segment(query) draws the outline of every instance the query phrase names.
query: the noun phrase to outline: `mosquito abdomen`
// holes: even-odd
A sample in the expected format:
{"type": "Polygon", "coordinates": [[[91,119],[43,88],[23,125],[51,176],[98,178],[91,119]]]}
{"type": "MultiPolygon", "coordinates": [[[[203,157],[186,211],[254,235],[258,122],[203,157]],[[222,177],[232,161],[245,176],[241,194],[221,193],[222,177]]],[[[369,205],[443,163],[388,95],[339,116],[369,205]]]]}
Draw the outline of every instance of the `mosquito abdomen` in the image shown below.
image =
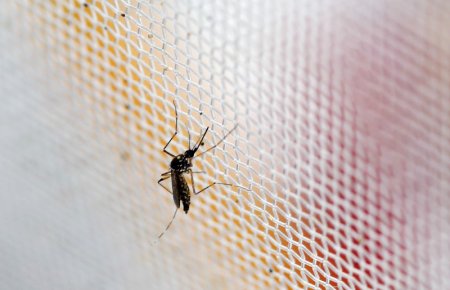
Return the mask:
{"type": "Polygon", "coordinates": [[[173,170],[171,173],[173,199],[178,209],[180,206],[180,201],[182,202],[184,211],[187,215],[189,209],[190,203],[190,190],[188,185],[182,173],[173,170]]]}

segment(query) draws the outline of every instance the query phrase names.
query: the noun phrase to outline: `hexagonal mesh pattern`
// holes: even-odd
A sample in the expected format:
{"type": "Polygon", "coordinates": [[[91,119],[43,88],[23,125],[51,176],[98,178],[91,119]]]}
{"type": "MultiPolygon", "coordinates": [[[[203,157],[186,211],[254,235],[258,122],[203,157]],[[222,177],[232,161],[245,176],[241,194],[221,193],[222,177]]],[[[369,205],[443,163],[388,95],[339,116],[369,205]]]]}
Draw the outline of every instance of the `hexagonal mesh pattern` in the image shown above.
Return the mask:
{"type": "Polygon", "coordinates": [[[449,1],[364,1],[349,0],[335,1],[155,1],[121,0],[53,1],[31,0],[27,1],[3,1],[0,5],[0,93],[0,282],[2,289],[448,289],[450,262],[450,41],[448,34],[450,7],[449,1]],[[194,197],[188,214],[180,213],[161,240],[154,242],[169,221],[175,208],[172,197],[156,183],[172,159],[161,151],[174,131],[175,117],[172,101],[178,104],[179,131],[168,149],[179,154],[188,148],[189,133],[194,143],[206,127],[210,127],[203,148],[209,148],[238,123],[238,127],[215,149],[194,160],[195,184],[199,190],[214,181],[230,183],[251,189],[216,185],[194,197]]]}

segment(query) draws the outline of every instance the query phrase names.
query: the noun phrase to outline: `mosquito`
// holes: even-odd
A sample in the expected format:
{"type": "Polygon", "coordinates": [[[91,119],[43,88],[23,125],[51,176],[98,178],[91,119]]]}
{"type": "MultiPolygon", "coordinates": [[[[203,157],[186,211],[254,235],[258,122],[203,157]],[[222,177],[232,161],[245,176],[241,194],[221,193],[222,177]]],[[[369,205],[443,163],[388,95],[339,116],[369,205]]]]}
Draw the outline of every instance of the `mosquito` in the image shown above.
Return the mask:
{"type": "Polygon", "coordinates": [[[237,124],[229,131],[215,144],[203,152],[196,154],[200,147],[200,146],[204,145],[203,141],[210,127],[206,128],[199,139],[191,149],[190,136],[188,132],[189,148],[183,153],[176,155],[168,151],[167,148],[178,133],[178,116],[176,103],[173,101],[176,119],[175,126],[175,132],[163,148],[163,152],[171,156],[172,160],[170,164],[170,170],[161,174],[161,178],[157,183],[172,195],[176,208],[172,218],[162,233],[158,236],[158,240],[167,232],[175,218],[181,203],[183,206],[183,210],[187,215],[190,205],[190,190],[184,174],[189,174],[191,179],[191,184],[194,195],[197,195],[216,185],[233,186],[248,190],[246,188],[236,185],[227,183],[215,182],[212,183],[197,192],[195,188],[194,174],[204,172],[197,172],[192,170],[192,160],[214,149],[226,139],[237,127],[237,124]],[[161,183],[165,180],[171,178],[172,191],[163,184],[161,183]]]}

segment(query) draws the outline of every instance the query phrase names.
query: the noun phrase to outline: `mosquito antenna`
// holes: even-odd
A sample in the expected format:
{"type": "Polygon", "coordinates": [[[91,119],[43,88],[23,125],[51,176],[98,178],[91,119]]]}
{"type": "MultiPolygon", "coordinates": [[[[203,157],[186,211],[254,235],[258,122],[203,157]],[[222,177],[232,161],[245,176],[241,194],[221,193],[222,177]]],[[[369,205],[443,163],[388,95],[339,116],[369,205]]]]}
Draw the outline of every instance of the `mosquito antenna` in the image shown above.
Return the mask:
{"type": "Polygon", "coordinates": [[[203,140],[205,137],[209,129],[209,127],[207,127],[201,138],[199,140],[195,145],[192,150],[197,151],[201,144],[202,144],[203,140]]]}
{"type": "Polygon", "coordinates": [[[158,240],[161,239],[161,238],[167,231],[170,227],[176,216],[178,209],[177,207],[176,209],[173,216],[171,220],[168,224],[163,232],[158,236],[158,240]]]}
{"type": "MultiPolygon", "coordinates": [[[[220,144],[237,128],[238,124],[236,124],[231,130],[227,132],[221,140],[214,145],[208,149],[200,153],[193,157],[198,157],[217,147],[220,144]]],[[[202,139],[203,141],[203,138],[202,139]]]]}

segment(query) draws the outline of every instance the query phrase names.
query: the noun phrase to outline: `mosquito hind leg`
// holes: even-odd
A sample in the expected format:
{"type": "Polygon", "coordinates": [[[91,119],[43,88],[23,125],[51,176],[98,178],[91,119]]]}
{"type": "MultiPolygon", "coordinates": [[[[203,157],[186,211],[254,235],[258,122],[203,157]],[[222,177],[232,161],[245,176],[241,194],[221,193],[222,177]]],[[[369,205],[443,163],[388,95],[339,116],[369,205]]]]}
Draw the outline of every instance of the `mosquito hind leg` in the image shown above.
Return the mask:
{"type": "Polygon", "coordinates": [[[195,189],[195,184],[193,174],[195,173],[191,170],[189,170],[191,176],[191,180],[192,188],[194,194],[197,195],[197,193],[195,189]]]}
{"type": "Polygon", "coordinates": [[[161,238],[168,230],[172,224],[176,216],[177,212],[179,208],[176,208],[176,209],[172,218],[168,224],[163,232],[160,232],[162,233],[158,236],[158,240],[161,239],[161,238]]]}
{"type": "Polygon", "coordinates": [[[163,181],[171,177],[171,175],[169,175],[161,177],[159,181],[158,180],[158,184],[162,187],[168,192],[172,195],[174,194],[165,186],[161,183],[163,181]]]}

